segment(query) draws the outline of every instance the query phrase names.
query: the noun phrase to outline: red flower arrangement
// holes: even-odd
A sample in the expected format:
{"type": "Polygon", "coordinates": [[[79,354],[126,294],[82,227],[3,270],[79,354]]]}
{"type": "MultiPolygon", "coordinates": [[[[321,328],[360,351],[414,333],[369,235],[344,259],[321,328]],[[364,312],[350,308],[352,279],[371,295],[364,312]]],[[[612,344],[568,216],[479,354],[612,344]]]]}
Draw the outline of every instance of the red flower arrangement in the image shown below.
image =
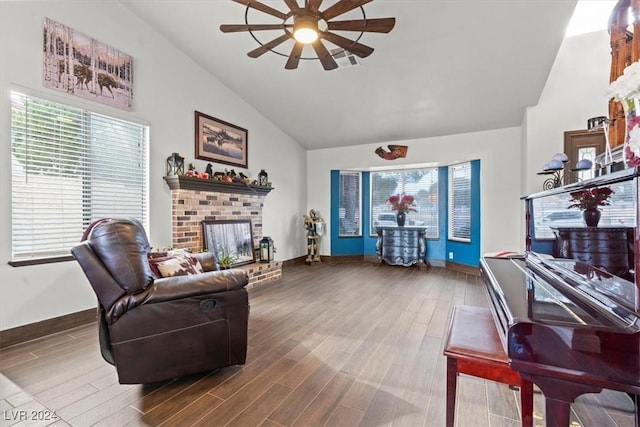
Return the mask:
{"type": "Polygon", "coordinates": [[[600,187],[596,188],[576,191],[570,193],[571,200],[572,204],[569,205],[568,208],[577,208],[581,210],[594,209],[600,206],[610,205],[608,199],[615,192],[608,187],[600,187]]]}
{"type": "Polygon", "coordinates": [[[415,211],[414,206],[415,197],[410,195],[406,195],[404,192],[403,193],[390,196],[387,201],[391,204],[393,210],[398,212],[407,213],[410,211],[415,211]]]}

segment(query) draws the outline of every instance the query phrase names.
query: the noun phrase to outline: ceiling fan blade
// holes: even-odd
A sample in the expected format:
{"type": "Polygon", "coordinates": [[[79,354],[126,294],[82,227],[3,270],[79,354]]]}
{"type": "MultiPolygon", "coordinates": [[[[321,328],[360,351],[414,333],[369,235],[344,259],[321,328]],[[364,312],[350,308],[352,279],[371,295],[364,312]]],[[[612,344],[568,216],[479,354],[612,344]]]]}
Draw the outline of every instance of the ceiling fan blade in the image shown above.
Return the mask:
{"type": "Polygon", "coordinates": [[[284,1],[291,11],[294,11],[300,8],[296,0],[284,0],[284,1]]]}
{"type": "Polygon", "coordinates": [[[337,68],[338,66],[334,59],[323,44],[322,45],[321,39],[317,39],[312,45],[322,65],[325,70],[332,70],[337,68]]]}
{"type": "Polygon", "coordinates": [[[289,56],[289,58],[285,66],[285,69],[297,69],[304,45],[300,42],[296,42],[293,47],[289,56]]]}
{"type": "Polygon", "coordinates": [[[373,0],[341,0],[325,10],[322,14],[323,19],[327,21],[335,17],[372,1],[373,0]]]}
{"type": "Polygon", "coordinates": [[[365,58],[373,53],[374,49],[370,47],[365,45],[335,34],[327,32],[322,32],[321,37],[352,53],[361,58],[365,58]]]}
{"type": "Polygon", "coordinates": [[[253,0],[232,0],[234,1],[260,11],[279,18],[285,20],[283,19],[287,19],[287,15],[260,2],[253,0]]]}
{"type": "Polygon", "coordinates": [[[271,30],[284,29],[286,25],[282,24],[271,24],[249,25],[225,25],[220,25],[220,30],[225,33],[237,32],[250,31],[271,30]]]}
{"type": "Polygon", "coordinates": [[[276,47],[290,38],[289,34],[285,34],[251,51],[247,54],[249,57],[256,58],[276,47]]]}
{"type": "Polygon", "coordinates": [[[395,27],[395,18],[379,18],[375,19],[335,21],[327,23],[327,30],[333,30],[352,31],[367,32],[388,33],[395,27]]]}
{"type": "Polygon", "coordinates": [[[309,0],[307,4],[307,8],[310,12],[314,13],[317,12],[323,0],[309,0]]]}

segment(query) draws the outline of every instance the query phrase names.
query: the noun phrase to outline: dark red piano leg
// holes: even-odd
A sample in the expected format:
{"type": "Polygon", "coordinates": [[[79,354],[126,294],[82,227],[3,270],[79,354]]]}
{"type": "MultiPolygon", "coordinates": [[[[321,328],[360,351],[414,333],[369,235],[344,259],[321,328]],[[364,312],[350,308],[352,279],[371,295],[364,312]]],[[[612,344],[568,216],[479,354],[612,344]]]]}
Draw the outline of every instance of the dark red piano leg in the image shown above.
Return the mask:
{"type": "Polygon", "coordinates": [[[545,409],[546,427],[569,427],[571,402],[545,397],[545,409]]]}
{"type": "Polygon", "coordinates": [[[454,422],[456,399],[457,375],[457,359],[448,356],[447,361],[447,376],[446,419],[446,427],[454,427],[454,422]]]}
{"type": "Polygon", "coordinates": [[[533,384],[529,381],[521,377],[519,389],[520,387],[521,414],[521,422],[523,427],[533,427],[533,384]]]}
{"type": "Polygon", "coordinates": [[[546,427],[566,427],[569,425],[571,404],[577,396],[586,393],[598,393],[602,391],[601,387],[590,386],[560,379],[531,374],[520,372],[520,375],[536,384],[541,390],[545,398],[545,411],[546,427]]]}

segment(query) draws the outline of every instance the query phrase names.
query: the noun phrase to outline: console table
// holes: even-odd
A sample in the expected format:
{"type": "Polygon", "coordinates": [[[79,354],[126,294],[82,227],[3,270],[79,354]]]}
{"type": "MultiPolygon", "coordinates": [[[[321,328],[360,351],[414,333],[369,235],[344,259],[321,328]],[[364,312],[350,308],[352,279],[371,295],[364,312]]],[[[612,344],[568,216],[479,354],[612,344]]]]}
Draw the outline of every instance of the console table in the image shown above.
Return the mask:
{"type": "Polygon", "coordinates": [[[376,251],[380,263],[383,261],[391,265],[401,265],[407,267],[415,264],[422,269],[428,269],[430,266],[429,262],[425,260],[426,250],[425,235],[427,228],[423,227],[407,226],[409,227],[376,227],[378,238],[376,245],[376,251]]]}
{"type": "Polygon", "coordinates": [[[558,257],[576,259],[586,262],[594,266],[599,267],[615,275],[632,280],[630,270],[633,263],[633,235],[634,229],[630,227],[551,227],[556,237],[553,256],[558,257]]]}

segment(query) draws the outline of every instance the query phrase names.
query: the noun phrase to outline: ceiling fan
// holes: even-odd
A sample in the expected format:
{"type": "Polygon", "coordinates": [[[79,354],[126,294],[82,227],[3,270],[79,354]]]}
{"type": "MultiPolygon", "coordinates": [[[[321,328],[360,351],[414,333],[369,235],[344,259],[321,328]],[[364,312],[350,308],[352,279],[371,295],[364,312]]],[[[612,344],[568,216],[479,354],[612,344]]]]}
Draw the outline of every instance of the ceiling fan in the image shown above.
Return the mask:
{"type": "Polygon", "coordinates": [[[256,58],[269,51],[288,57],[284,69],[297,69],[300,59],[319,59],[325,70],[332,70],[338,67],[334,58],[321,40],[327,41],[361,58],[369,56],[375,49],[358,42],[365,32],[389,33],[395,25],[395,18],[384,18],[368,19],[362,6],[374,0],[339,0],[322,11],[319,10],[323,0],[304,0],[304,6],[300,7],[297,0],[283,0],[290,10],[286,14],[261,2],[253,0],[232,0],[246,6],[245,17],[245,24],[233,25],[221,25],[220,30],[225,33],[238,32],[249,32],[261,46],[247,53],[249,57],[256,58]],[[280,19],[283,23],[271,24],[249,24],[247,16],[250,8],[254,9],[280,19]],[[267,31],[269,30],[283,30],[284,34],[266,43],[262,43],[255,35],[253,31],[267,31]],[[362,19],[333,21],[339,16],[357,8],[361,9],[362,19]],[[289,55],[282,54],[274,49],[289,39],[295,41],[289,55]],[[311,45],[317,56],[312,58],[302,57],[303,48],[307,43],[311,45]],[[331,31],[351,31],[360,33],[356,40],[352,40],[331,31]]]}

